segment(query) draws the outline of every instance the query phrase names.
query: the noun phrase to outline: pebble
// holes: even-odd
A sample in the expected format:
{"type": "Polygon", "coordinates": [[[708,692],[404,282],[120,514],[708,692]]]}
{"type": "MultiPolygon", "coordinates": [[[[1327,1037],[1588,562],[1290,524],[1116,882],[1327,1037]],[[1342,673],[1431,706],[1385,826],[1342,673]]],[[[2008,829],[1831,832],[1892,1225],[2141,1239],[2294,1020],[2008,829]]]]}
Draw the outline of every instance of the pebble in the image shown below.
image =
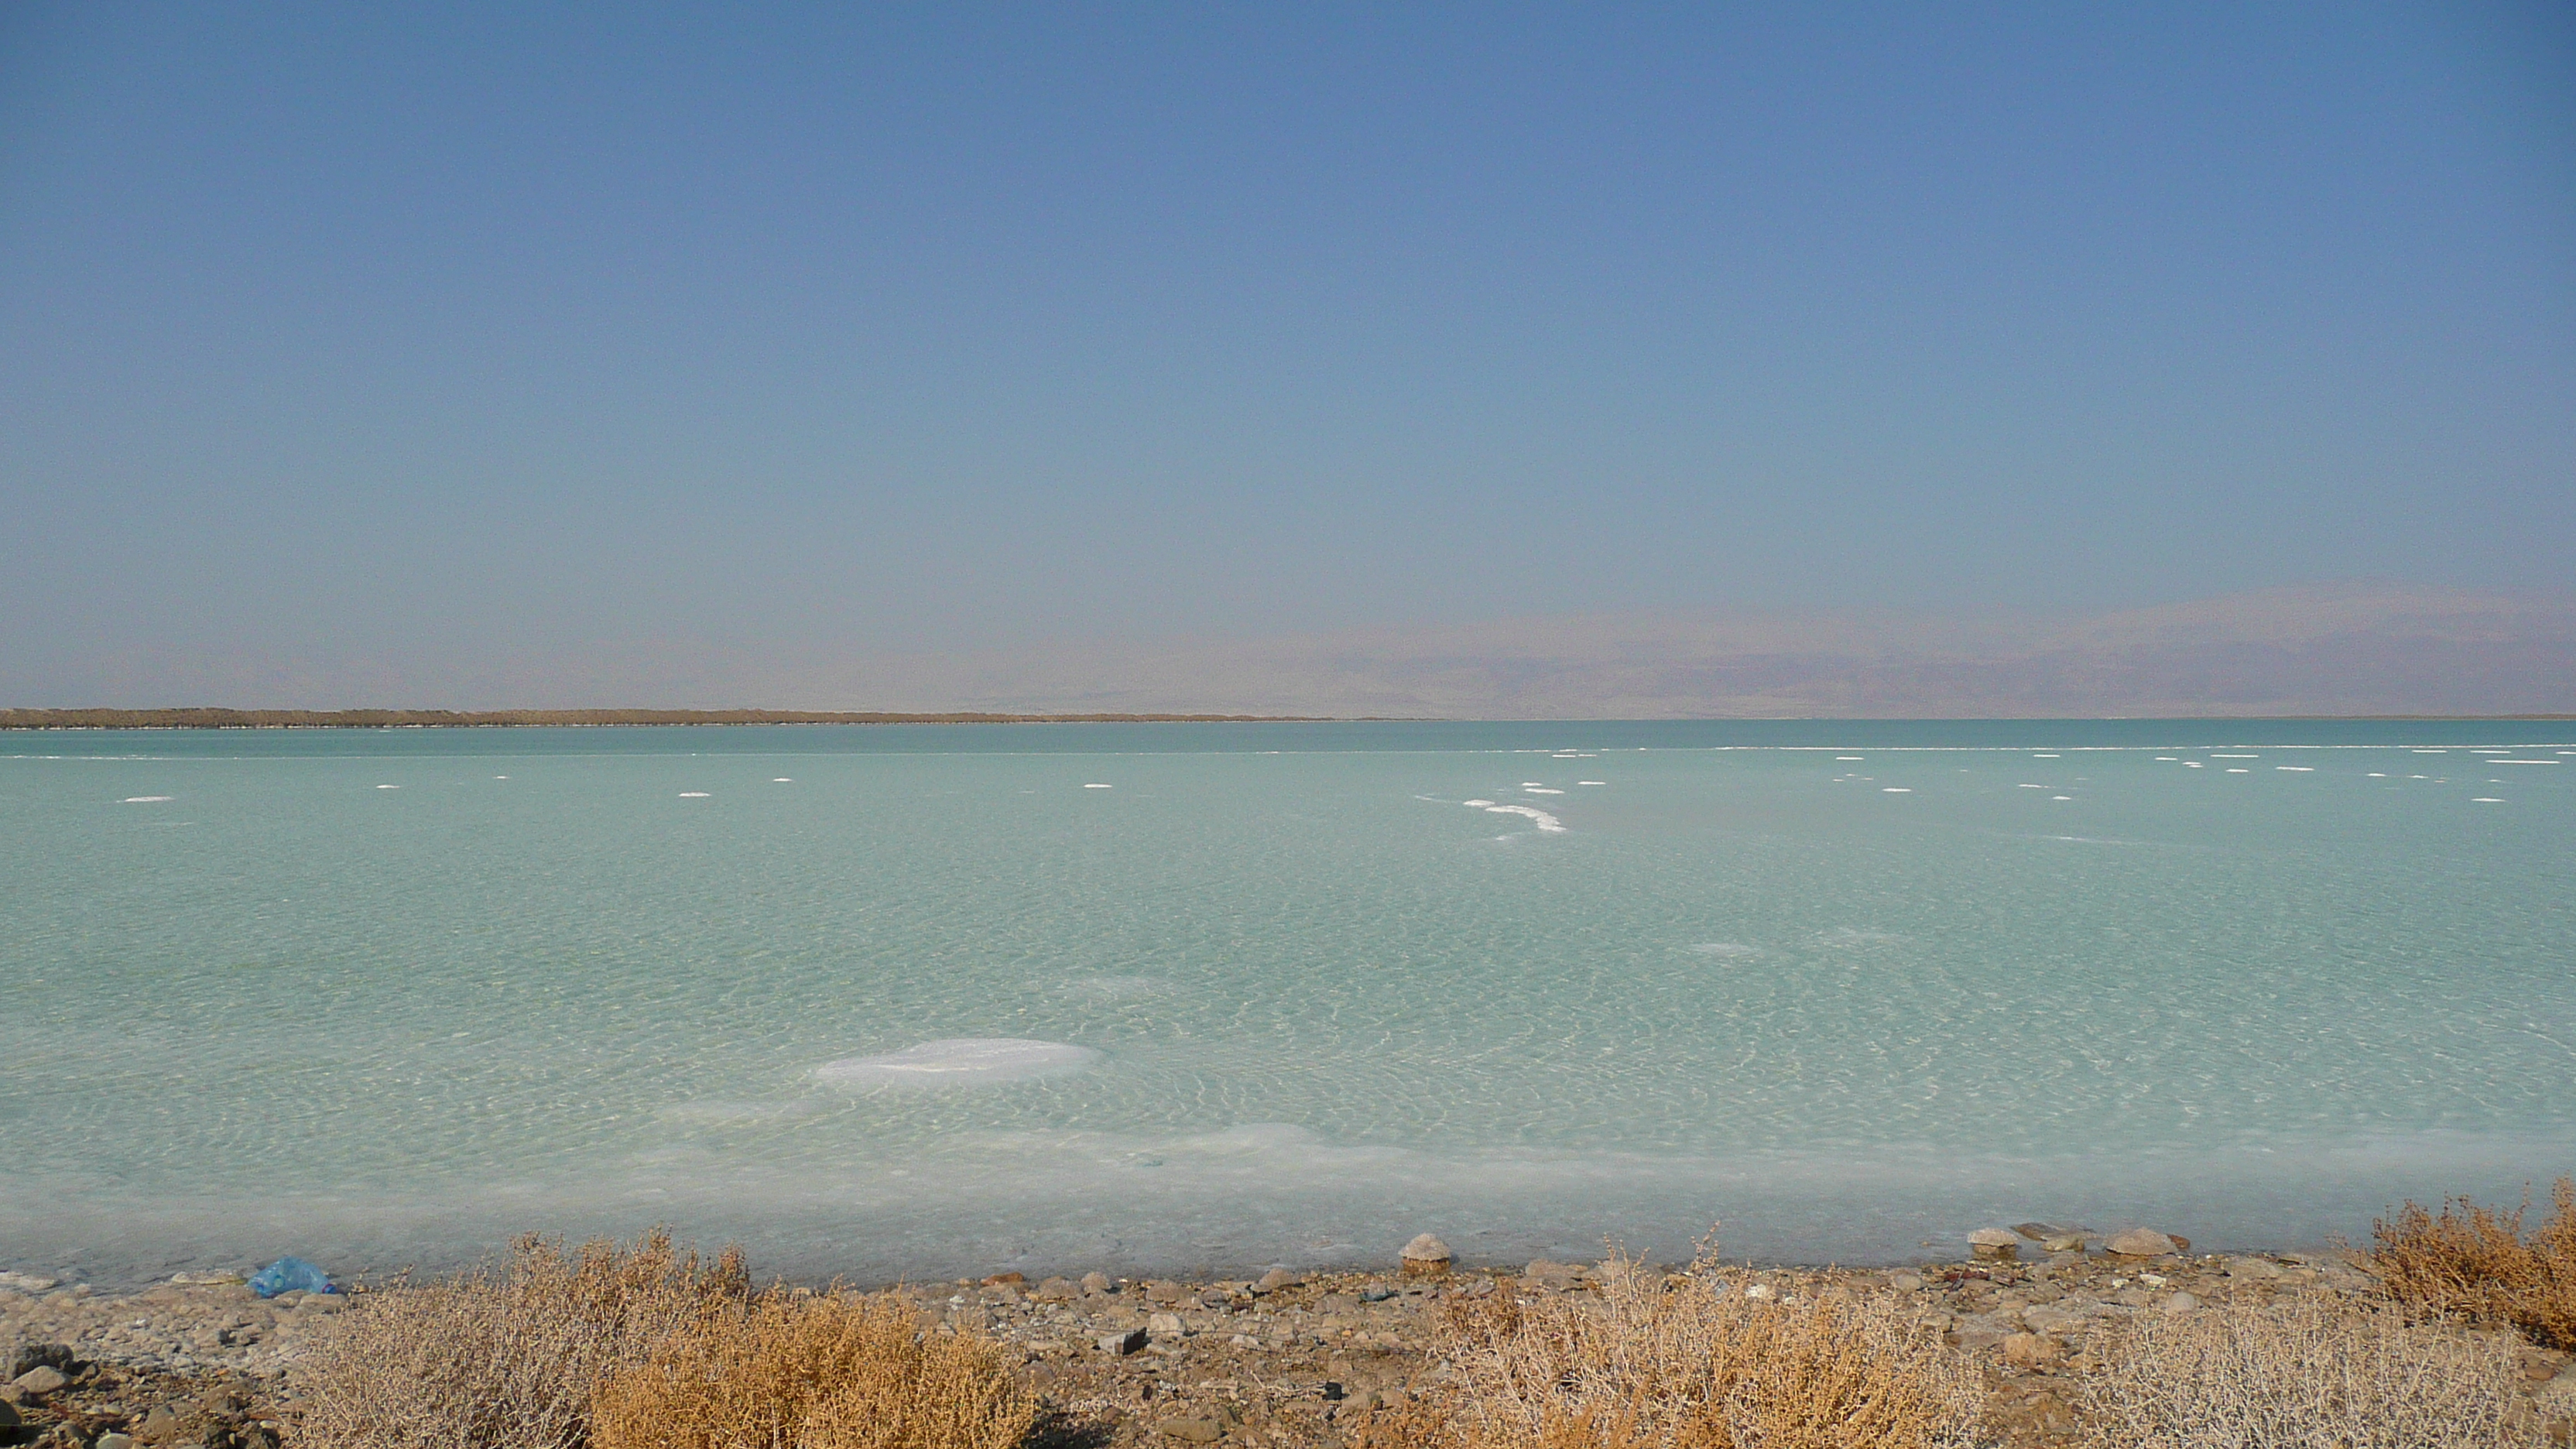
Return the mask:
{"type": "Polygon", "coordinates": [[[2039,1367],[2055,1363],[2064,1358],[2064,1348],[2054,1340],[2037,1333],[2023,1332],[2009,1335],[2002,1340],[2001,1349],[2007,1362],[2024,1368],[2039,1367]]]}
{"type": "Polygon", "coordinates": [[[27,1395],[42,1396],[54,1393],[64,1387],[69,1381],[68,1377],[58,1369],[47,1365],[39,1365],[20,1374],[10,1381],[12,1387],[27,1395]]]}
{"type": "Polygon", "coordinates": [[[1144,1349],[1150,1340],[1147,1330],[1142,1327],[1103,1335],[1096,1340],[1099,1349],[1104,1353],[1121,1357],[1131,1355],[1144,1349]]]}
{"type": "Polygon", "coordinates": [[[2189,1291],[2182,1291],[2174,1294],[2161,1305],[2164,1312],[2177,1315],[2190,1312],[2202,1306],[2202,1300],[2189,1291]]]}
{"type": "Polygon", "coordinates": [[[1967,1237],[1974,1256],[1979,1260],[2002,1261],[2016,1259],[2020,1237],[2014,1230],[2001,1228],[1987,1228],[1972,1231],[1967,1237]]]}

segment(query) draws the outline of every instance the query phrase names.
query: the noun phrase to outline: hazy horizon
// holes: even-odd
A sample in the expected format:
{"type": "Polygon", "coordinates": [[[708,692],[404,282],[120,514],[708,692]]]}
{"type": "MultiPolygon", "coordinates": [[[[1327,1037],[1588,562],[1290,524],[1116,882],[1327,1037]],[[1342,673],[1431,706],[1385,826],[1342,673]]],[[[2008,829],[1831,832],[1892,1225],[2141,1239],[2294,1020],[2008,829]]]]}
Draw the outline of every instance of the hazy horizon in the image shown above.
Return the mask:
{"type": "Polygon", "coordinates": [[[1625,614],[1357,630],[1248,639],[1082,641],[946,656],[821,657],[647,640],[596,654],[577,670],[543,661],[311,660],[259,677],[166,656],[121,660],[81,692],[9,700],[18,707],[445,708],[449,709],[748,708],[1037,713],[1208,713],[1480,719],[2172,717],[2198,715],[2483,715],[2576,713],[2576,603],[2361,584],[2276,590],[2084,618],[1625,614]]]}
{"type": "Polygon", "coordinates": [[[0,15],[0,704],[1166,708],[1304,713],[1929,712],[2030,707],[2569,706],[2566,602],[2576,570],[2576,23],[2558,6],[1643,12],[1248,7],[755,13],[705,7],[112,9],[35,3],[0,15]]]}

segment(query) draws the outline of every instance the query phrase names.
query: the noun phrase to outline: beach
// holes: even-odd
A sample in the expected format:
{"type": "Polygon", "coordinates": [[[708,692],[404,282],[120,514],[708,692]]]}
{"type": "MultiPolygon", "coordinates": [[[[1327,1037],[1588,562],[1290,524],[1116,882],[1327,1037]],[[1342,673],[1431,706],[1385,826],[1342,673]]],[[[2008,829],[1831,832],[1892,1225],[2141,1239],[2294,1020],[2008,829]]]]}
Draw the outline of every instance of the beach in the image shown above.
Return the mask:
{"type": "MultiPolygon", "coordinates": [[[[1049,1414],[1056,1442],[1138,1446],[1218,1442],[1318,1446],[1342,1443],[1369,1422],[1438,1392],[1444,1383],[1442,1320],[1450,1310],[1510,1297],[1529,1303],[1599,1294],[1618,1264],[1538,1261],[1512,1267],[1458,1266],[1201,1281],[1116,1279],[1097,1273],[1032,1282],[1013,1272],[967,1281],[877,1286],[927,1333],[986,1335],[1049,1414]]],[[[2365,1256],[2351,1253],[2113,1255],[2091,1240],[2087,1252],[2051,1251],[2024,1237],[2013,1256],[1922,1261],[1884,1270],[1700,1266],[1756,1297],[1886,1300],[1902,1318],[1973,1358],[1984,1397],[1985,1441],[2013,1449],[2086,1443],[2090,1385],[2118,1364],[2135,1323],[2309,1300],[2360,1313],[2384,1300],[2365,1256]]],[[[101,1294],[20,1277],[0,1289],[0,1344],[60,1347],[64,1382],[7,1392],[30,1437],[44,1444],[90,1443],[117,1431],[145,1444],[247,1449],[293,1437],[298,1363],[342,1313],[365,1312],[378,1292],[257,1298],[236,1278],[210,1274],[133,1293],[101,1294]]],[[[2502,1333],[2487,1338],[2511,1358],[2531,1413],[2563,1435],[2576,1427],[2576,1375],[2568,1356],[2502,1333]]]]}

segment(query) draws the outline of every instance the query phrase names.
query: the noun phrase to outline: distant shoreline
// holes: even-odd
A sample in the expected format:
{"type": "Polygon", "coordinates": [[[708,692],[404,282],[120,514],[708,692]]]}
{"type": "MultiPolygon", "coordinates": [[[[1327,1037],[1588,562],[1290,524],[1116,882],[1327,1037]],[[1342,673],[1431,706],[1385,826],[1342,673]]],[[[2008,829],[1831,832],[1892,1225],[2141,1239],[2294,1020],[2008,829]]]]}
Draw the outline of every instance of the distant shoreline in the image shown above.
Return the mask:
{"type": "MultiPolygon", "coordinates": [[[[198,707],[146,709],[0,708],[0,731],[109,729],[339,729],[805,725],[1172,723],[1462,723],[1433,717],[1260,715],[1205,713],[1056,713],[641,709],[587,709],[463,711],[421,709],[274,710],[198,707]]],[[[2576,722],[2576,713],[2535,712],[2504,714],[2348,714],[2116,716],[1777,716],[1675,717],[1671,722],[1779,723],[1786,721],[1885,723],[1899,720],[2029,722],[2059,719],[2164,719],[2206,722],[2364,721],[2413,722],[2576,722]]]]}
{"type": "Polygon", "coordinates": [[[128,709],[12,709],[0,709],[0,730],[79,729],[495,728],[708,725],[805,725],[1109,723],[1183,722],[1210,723],[1329,722],[1330,717],[1163,713],[1025,714],[982,712],[914,713],[865,711],[583,709],[471,711],[394,709],[304,710],[250,710],[219,708],[128,709]]]}

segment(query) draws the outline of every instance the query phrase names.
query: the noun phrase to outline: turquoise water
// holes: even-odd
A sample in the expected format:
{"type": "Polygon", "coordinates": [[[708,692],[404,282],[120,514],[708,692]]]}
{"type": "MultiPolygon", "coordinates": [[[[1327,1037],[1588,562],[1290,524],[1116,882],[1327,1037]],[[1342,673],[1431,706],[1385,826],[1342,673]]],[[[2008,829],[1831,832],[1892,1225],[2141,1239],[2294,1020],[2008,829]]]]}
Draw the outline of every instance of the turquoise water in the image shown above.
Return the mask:
{"type": "Polygon", "coordinates": [[[2212,1245],[2296,1245],[2352,1233],[2400,1196],[2505,1195],[2576,1168],[2576,728],[2562,723],[1839,723],[936,727],[35,734],[0,742],[0,1266],[112,1280],[299,1252],[350,1272],[466,1260],[522,1230],[629,1232],[655,1221],[749,1245],[764,1270],[870,1280],[1015,1268],[1202,1269],[1383,1260],[1425,1228],[1480,1261],[1595,1250],[1604,1236],[1672,1255],[1721,1218],[1729,1253],[1852,1261],[1906,1256],[1996,1221],[2150,1222],[2212,1245]],[[1044,1043],[975,1059],[1028,1071],[921,1073],[959,1039],[1044,1043]]]}

